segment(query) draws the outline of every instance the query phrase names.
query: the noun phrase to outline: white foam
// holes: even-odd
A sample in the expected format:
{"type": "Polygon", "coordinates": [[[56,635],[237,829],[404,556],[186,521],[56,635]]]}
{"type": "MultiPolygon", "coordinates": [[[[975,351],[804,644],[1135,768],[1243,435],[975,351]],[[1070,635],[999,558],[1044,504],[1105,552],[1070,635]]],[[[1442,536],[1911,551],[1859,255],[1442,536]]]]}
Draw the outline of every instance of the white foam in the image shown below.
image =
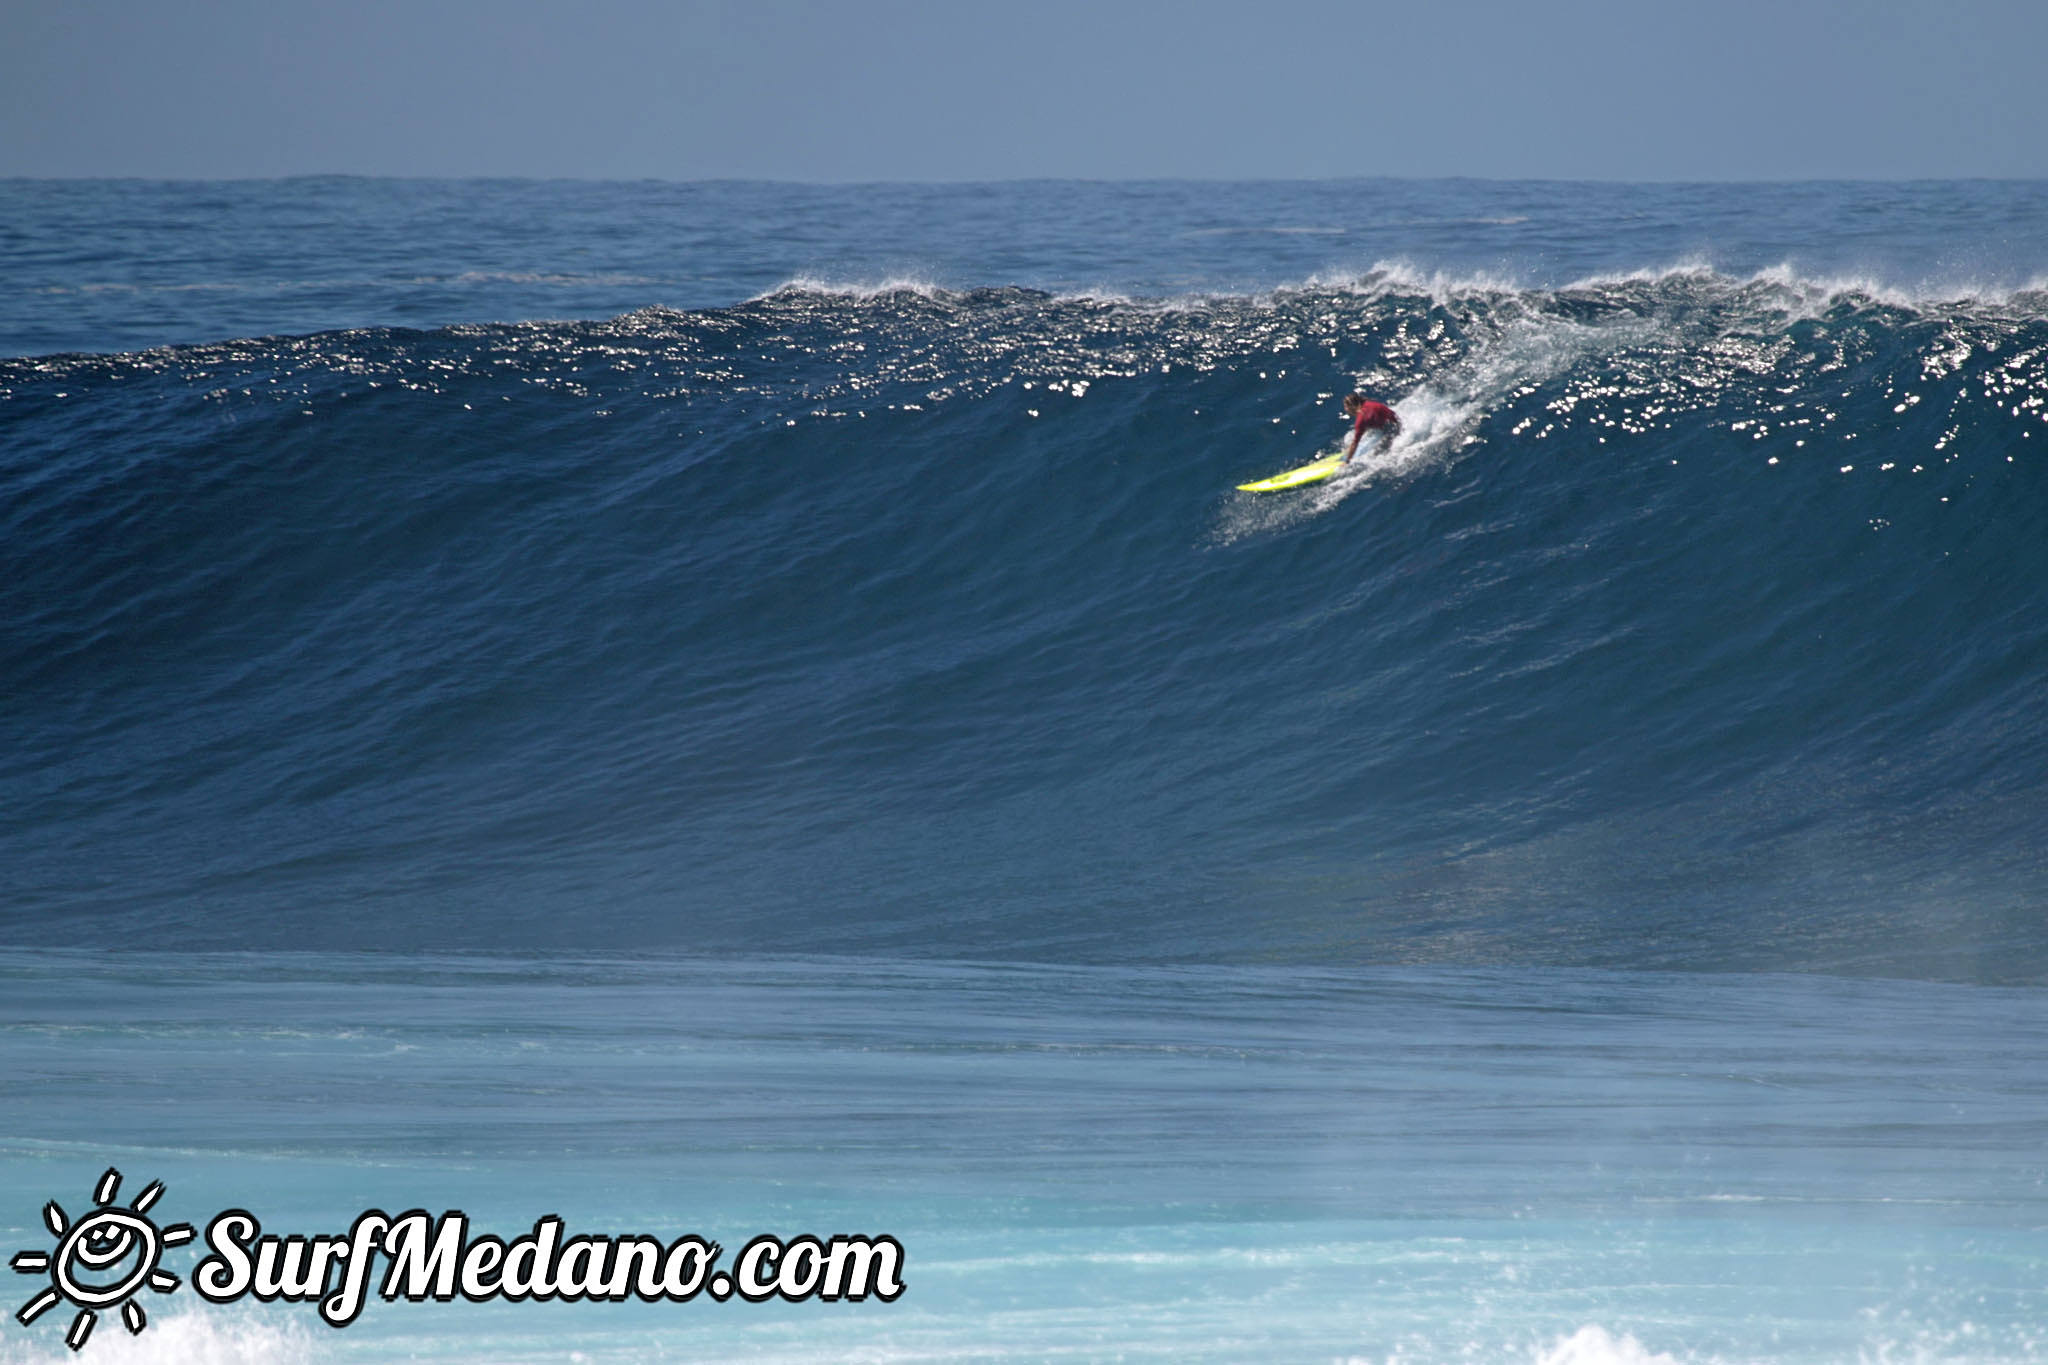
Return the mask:
{"type": "MultiPolygon", "coordinates": [[[[1337,293],[1368,301],[1396,295],[1425,297],[1437,306],[1518,297],[1536,305],[1572,294],[1635,286],[1655,287],[1683,283],[1733,296],[1762,290],[1775,307],[1795,317],[1811,316],[1846,300],[1866,300],[1898,308],[1967,305],[2004,306],[2048,291],[2048,277],[2037,276],[2021,284],[2003,286],[1968,280],[1931,280],[1909,287],[1862,274],[1805,274],[1786,261],[1743,274],[1727,273],[1702,257],[1684,257],[1672,262],[1591,273],[1551,287],[1512,275],[1487,271],[1446,271],[1399,258],[1377,260],[1364,269],[1318,271],[1300,280],[1248,290],[1196,289],[1173,295],[1143,295],[1106,283],[1056,290],[1053,301],[1127,307],[1150,312],[1198,311],[1224,305],[1276,305],[1304,293],[1337,293]]],[[[800,274],[748,301],[756,302],[794,294],[867,302],[903,293],[929,299],[954,297],[963,292],[912,274],[855,282],[800,274]]]]}
{"type": "Polygon", "coordinates": [[[862,302],[905,293],[928,299],[944,297],[950,292],[930,281],[913,276],[892,276],[875,282],[835,281],[801,274],[751,298],[747,302],[760,302],[792,294],[839,298],[862,302]]]}
{"type": "Polygon", "coordinates": [[[3,1365],[56,1365],[85,1359],[93,1365],[290,1365],[315,1359],[312,1335],[299,1323],[272,1324],[241,1314],[194,1310],[175,1315],[151,1316],[142,1332],[130,1335],[115,1314],[101,1314],[82,1352],[74,1354],[62,1345],[63,1329],[69,1325],[68,1315],[47,1332],[48,1344],[13,1341],[0,1355],[3,1365]]]}
{"type": "Polygon", "coordinates": [[[1663,285],[1682,281],[1720,288],[1732,295],[1761,287],[1775,292],[1799,314],[1823,309],[1848,299],[1866,299],[1889,306],[1905,308],[1974,303],[2002,305],[2043,287],[2040,278],[2018,286],[2002,286],[1967,280],[1928,280],[1910,288],[1865,274],[1845,273],[1807,274],[1786,261],[1742,274],[1725,273],[1703,257],[1687,257],[1665,265],[1596,273],[1575,279],[1551,292],[1562,294],[1628,285],[1663,285]]]}
{"type": "Polygon", "coordinates": [[[1805,274],[1786,261],[1743,274],[1726,273],[1704,258],[1686,257],[1669,263],[1591,273],[1552,287],[1512,275],[1483,271],[1453,272],[1422,266],[1403,259],[1382,259],[1363,269],[1314,272],[1299,282],[1248,292],[1215,291],[1182,296],[1184,300],[1237,301],[1279,300],[1298,293],[1328,291],[1370,300],[1396,295],[1420,295],[1440,306],[1519,295],[1533,302],[1623,286],[1661,286],[1684,282],[1734,295],[1761,287],[1774,292],[1796,312],[1822,309],[1848,299],[1864,299],[1900,308],[1971,304],[2001,306],[2048,291],[2048,276],[2037,276],[2017,285],[1998,285],[1972,280],[1929,280],[1910,287],[1862,274],[1805,274]]]}
{"type": "Polygon", "coordinates": [[[1157,301],[1140,299],[1106,286],[1092,286],[1086,288],[1056,293],[1053,297],[1053,303],[1078,303],[1099,305],[1140,306],[1157,301]]]}
{"type": "Polygon", "coordinates": [[[1598,1325],[1586,1325],[1569,1337],[1559,1339],[1548,1351],[1536,1357],[1536,1365],[1679,1365],[1677,1359],[1667,1354],[1651,1352],[1630,1335],[1624,1334],[1617,1338],[1598,1325]]]}
{"type": "Polygon", "coordinates": [[[1470,298],[1529,292],[1526,283],[1508,276],[1485,272],[1453,273],[1419,266],[1403,259],[1379,260],[1361,272],[1320,272],[1309,277],[1293,290],[1328,290],[1371,299],[1394,294],[1423,295],[1438,305],[1470,298]]]}
{"type": "Polygon", "coordinates": [[[1517,390],[1536,386],[1563,372],[1587,354],[1637,342],[1660,325],[1653,320],[1631,318],[1621,322],[1587,323],[1532,310],[1510,315],[1492,338],[1478,338],[1471,351],[1399,398],[1387,397],[1387,374],[1353,375],[1353,388],[1389,401],[1401,418],[1401,433],[1380,447],[1362,449],[1350,467],[1328,482],[1310,487],[1298,495],[1241,494],[1226,505],[1214,534],[1217,543],[1229,544],[1250,535],[1279,530],[1323,514],[1380,480],[1403,479],[1451,462],[1474,442],[1478,426],[1517,390]]]}

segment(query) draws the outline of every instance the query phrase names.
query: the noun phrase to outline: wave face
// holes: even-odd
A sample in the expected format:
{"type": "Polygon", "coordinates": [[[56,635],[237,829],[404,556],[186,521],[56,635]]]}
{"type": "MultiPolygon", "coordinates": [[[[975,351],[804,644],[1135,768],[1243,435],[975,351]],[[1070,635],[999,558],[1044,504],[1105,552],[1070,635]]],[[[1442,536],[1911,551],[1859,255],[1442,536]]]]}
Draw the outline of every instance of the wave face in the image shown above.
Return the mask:
{"type": "Polygon", "coordinates": [[[1084,961],[1424,962],[1844,971],[2019,982],[2047,977],[2048,657],[2048,296],[2022,289],[1942,301],[1778,271],[1729,275],[1702,266],[1531,288],[1388,268],[1266,293],[1127,298],[1004,288],[790,286],[733,307],[641,310],[603,322],[389,328],[0,363],[0,562],[10,608],[0,647],[0,843],[7,937],[18,944],[858,953],[1084,961]],[[1333,448],[1352,387],[1392,400],[1408,424],[1400,439],[1332,486],[1265,498],[1229,490],[1333,448]]]}

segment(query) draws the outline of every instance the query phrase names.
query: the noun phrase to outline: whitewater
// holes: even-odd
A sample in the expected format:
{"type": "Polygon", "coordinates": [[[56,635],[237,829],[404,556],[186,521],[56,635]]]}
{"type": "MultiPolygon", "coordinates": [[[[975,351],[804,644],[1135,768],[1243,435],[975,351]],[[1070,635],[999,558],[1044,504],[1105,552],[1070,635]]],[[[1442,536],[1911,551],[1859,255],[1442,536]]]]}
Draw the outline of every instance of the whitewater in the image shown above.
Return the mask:
{"type": "MultiPolygon", "coordinates": [[[[2048,1313],[2043,983],[2048,983],[2048,550],[2039,530],[2048,429],[2048,186],[2030,182],[1654,186],[1393,182],[821,186],[320,180],[224,183],[0,181],[0,696],[0,1227],[10,1255],[53,1245],[46,1203],[79,1213],[110,1166],[169,1223],[242,1207],[276,1233],[335,1235],[365,1210],[454,1210],[506,1240],[552,1215],[589,1237],[893,1236],[908,1288],[894,1302],[419,1303],[376,1299],[339,1331],[302,1301],[209,1306],[190,1286],[145,1295],[142,1331],[103,1311],[82,1354],[114,1359],[1128,1359],[1637,1362],[2038,1359],[2048,1313]],[[1327,486],[1262,496],[1233,489],[1337,447],[1351,390],[1394,404],[1403,432],[1327,486]]],[[[0,1331],[0,1361],[64,1359],[70,1303],[0,1331]]],[[[200,1245],[162,1256],[189,1282],[200,1245]]]]}

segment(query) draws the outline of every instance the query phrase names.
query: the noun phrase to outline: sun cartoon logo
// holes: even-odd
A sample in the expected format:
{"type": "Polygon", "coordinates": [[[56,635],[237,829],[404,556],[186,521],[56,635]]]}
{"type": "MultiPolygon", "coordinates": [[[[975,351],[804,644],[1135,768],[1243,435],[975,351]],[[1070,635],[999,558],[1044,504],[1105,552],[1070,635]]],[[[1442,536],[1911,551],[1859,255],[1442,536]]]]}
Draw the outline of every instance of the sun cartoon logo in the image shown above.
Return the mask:
{"type": "Polygon", "coordinates": [[[94,1190],[95,1210],[73,1223],[54,1199],[44,1207],[44,1222],[59,1240],[54,1253],[26,1250],[16,1253],[9,1264],[20,1274],[48,1273],[52,1286],[32,1297],[15,1316],[25,1326],[65,1299],[79,1309],[64,1340],[74,1352],[83,1348],[101,1311],[120,1304],[123,1322],[131,1334],[139,1334],[147,1324],[146,1315],[132,1297],[146,1285],[155,1292],[168,1294],[179,1287],[179,1278],[157,1268],[164,1249],[191,1241],[195,1233],[189,1224],[175,1224],[161,1230],[145,1215],[165,1191],[161,1181],[151,1182],[125,1209],[113,1207],[122,1179],[117,1169],[108,1168],[94,1190]]]}

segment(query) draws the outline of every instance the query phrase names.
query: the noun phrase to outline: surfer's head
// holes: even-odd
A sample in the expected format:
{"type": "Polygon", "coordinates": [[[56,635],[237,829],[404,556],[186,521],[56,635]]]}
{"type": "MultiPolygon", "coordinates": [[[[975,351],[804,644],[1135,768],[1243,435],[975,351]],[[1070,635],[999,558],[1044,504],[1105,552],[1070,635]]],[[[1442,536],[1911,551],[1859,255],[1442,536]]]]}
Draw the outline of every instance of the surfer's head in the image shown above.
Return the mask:
{"type": "Polygon", "coordinates": [[[1347,416],[1355,416],[1366,400],[1362,394],[1357,392],[1352,392],[1343,399],[1343,409],[1347,416]]]}

